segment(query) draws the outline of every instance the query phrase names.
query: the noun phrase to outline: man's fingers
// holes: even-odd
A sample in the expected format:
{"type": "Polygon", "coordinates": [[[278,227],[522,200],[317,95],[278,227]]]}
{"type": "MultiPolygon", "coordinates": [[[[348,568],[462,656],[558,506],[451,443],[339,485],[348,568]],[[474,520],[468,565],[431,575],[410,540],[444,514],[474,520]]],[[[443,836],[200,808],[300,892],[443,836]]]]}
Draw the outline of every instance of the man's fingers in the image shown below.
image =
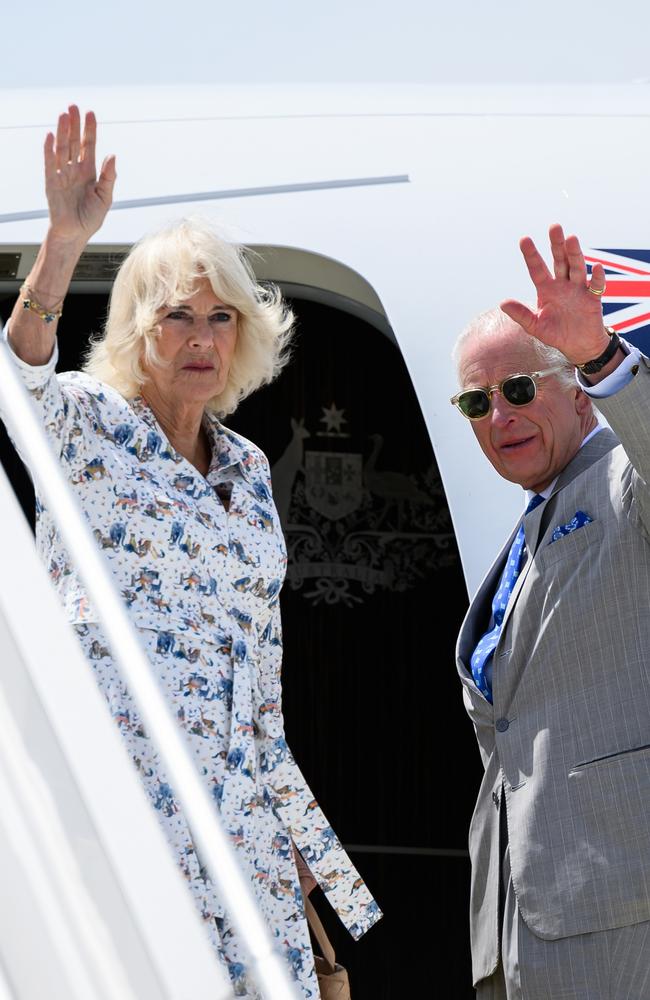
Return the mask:
{"type": "Polygon", "coordinates": [[[549,227],[549,237],[554,266],[555,278],[567,278],[569,273],[569,264],[566,251],[565,239],[562,227],[558,223],[549,227]]]}
{"type": "Polygon", "coordinates": [[[80,117],[79,108],[75,105],[70,105],[68,111],[70,121],[69,144],[69,162],[76,163],[78,162],[80,150],[80,117]]]}
{"type": "Polygon", "coordinates": [[[578,284],[585,284],[587,275],[585,262],[577,236],[572,235],[566,238],[566,248],[569,265],[569,277],[572,282],[578,284]]]}
{"type": "Polygon", "coordinates": [[[528,334],[533,335],[537,320],[535,313],[530,308],[515,300],[504,300],[500,305],[500,309],[516,323],[522,327],[528,334]]]}
{"type": "Polygon", "coordinates": [[[533,241],[530,237],[523,237],[519,244],[530,276],[537,289],[547,281],[552,279],[552,275],[533,241]]]}
{"type": "Polygon", "coordinates": [[[593,294],[600,294],[605,290],[606,284],[606,277],[604,269],[600,263],[598,263],[593,266],[589,287],[593,294]]]}

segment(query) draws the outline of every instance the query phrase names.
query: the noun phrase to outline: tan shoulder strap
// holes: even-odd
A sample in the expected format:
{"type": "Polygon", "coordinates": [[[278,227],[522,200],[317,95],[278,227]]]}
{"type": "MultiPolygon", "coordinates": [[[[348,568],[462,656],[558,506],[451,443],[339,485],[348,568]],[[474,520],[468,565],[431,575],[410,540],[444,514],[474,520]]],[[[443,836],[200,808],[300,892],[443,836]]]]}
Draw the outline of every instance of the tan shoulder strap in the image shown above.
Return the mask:
{"type": "Polygon", "coordinates": [[[321,950],[322,955],[326,962],[331,967],[328,971],[331,975],[335,970],[335,951],[329,939],[318,914],[308,897],[304,898],[306,916],[309,925],[321,950]]]}

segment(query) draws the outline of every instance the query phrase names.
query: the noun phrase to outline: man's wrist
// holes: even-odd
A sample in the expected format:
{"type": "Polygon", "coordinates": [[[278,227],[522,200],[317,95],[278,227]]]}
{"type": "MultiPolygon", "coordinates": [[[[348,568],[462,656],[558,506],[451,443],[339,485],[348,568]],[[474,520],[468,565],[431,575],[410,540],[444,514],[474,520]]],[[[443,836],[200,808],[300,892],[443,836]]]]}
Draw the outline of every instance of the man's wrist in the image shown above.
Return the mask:
{"type": "MultiPolygon", "coordinates": [[[[587,390],[591,387],[595,389],[600,383],[604,383],[620,369],[623,370],[631,367],[625,363],[630,360],[630,354],[635,356],[638,352],[625,341],[619,338],[618,345],[616,350],[610,360],[597,372],[589,376],[585,375],[576,365],[576,372],[578,380],[587,390]]],[[[623,377],[625,380],[626,376],[624,371],[623,377]]]]}
{"type": "Polygon", "coordinates": [[[610,327],[605,327],[605,330],[609,337],[609,340],[604,349],[598,356],[582,363],[577,363],[576,366],[583,375],[591,376],[600,372],[606,368],[615,357],[620,348],[622,347],[620,339],[614,329],[610,327]]]}

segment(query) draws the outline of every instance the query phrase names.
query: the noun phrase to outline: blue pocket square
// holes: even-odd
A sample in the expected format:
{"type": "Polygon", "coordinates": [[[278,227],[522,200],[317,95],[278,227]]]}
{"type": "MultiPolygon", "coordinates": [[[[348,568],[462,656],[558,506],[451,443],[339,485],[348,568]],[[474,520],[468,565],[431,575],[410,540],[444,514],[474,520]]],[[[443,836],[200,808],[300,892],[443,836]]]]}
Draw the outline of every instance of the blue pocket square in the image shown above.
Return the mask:
{"type": "Polygon", "coordinates": [[[554,542],[589,523],[593,521],[593,517],[581,510],[577,510],[571,521],[566,524],[555,526],[548,544],[552,544],[554,542]]]}

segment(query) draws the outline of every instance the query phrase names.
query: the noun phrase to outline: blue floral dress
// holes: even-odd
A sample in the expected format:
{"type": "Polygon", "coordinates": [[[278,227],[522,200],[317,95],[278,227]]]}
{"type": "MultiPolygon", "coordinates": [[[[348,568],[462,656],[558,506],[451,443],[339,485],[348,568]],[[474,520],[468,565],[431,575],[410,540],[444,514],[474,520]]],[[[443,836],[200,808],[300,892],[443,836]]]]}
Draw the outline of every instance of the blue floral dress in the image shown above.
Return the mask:
{"type": "MultiPolygon", "coordinates": [[[[292,846],[293,840],[352,937],[359,938],[382,915],[314,798],[286,744],[281,705],[282,646],[279,595],[286,569],[286,548],[272,497],[268,461],[259,449],[206,414],[204,424],[212,445],[212,463],[205,478],[171,446],[142,396],[127,401],[117,391],[79,372],[55,375],[56,353],[47,365],[35,368],[15,359],[107,562],[163,689],[256,892],[261,909],[306,998],[317,998],[319,993],[292,846]],[[218,495],[225,485],[230,493],[228,510],[218,495]]],[[[70,622],[77,633],[222,961],[228,966],[236,997],[257,997],[236,933],[202,866],[177,799],[130,696],[115,666],[94,612],[48,512],[37,497],[37,544],[70,622]]]]}

